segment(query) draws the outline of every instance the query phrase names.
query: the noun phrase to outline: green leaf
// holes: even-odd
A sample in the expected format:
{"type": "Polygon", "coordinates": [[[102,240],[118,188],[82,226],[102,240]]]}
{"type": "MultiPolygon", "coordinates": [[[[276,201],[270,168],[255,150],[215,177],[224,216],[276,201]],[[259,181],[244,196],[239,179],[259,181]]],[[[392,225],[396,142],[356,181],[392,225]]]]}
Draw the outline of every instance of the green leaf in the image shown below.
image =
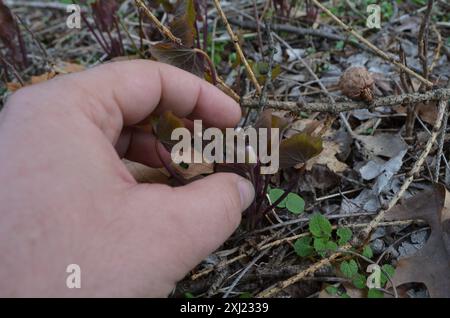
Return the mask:
{"type": "Polygon", "coordinates": [[[188,292],[186,292],[185,294],[184,292],[184,297],[187,298],[195,298],[195,297],[192,293],[188,292]]]}
{"type": "MultiPolygon", "coordinates": [[[[285,191],[281,189],[275,188],[276,189],[271,189],[269,192],[269,196],[271,203],[273,203],[277,201],[285,192],[285,191]]],[[[286,206],[286,198],[285,198],[276,206],[279,208],[285,208],[286,206]]]]}
{"type": "Polygon", "coordinates": [[[342,40],[338,41],[337,40],[335,47],[336,50],[342,50],[344,48],[345,44],[346,43],[342,40]]]}
{"type": "Polygon", "coordinates": [[[328,219],[323,216],[324,215],[318,214],[314,214],[311,218],[309,222],[309,229],[312,234],[316,237],[321,238],[327,238],[331,237],[332,227],[328,219]]]}
{"type": "Polygon", "coordinates": [[[311,246],[312,238],[308,236],[309,237],[304,237],[300,238],[296,241],[294,245],[294,249],[298,256],[305,257],[311,256],[315,249],[311,246]]]}
{"type": "Polygon", "coordinates": [[[366,277],[363,275],[358,273],[358,274],[355,275],[352,280],[353,285],[357,288],[362,289],[366,287],[366,277]]]}
{"type": "Polygon", "coordinates": [[[349,228],[339,228],[336,232],[339,238],[338,244],[341,246],[347,243],[351,238],[353,234],[351,229],[349,228]]]}
{"type": "Polygon", "coordinates": [[[249,292],[244,292],[240,294],[239,297],[239,298],[244,299],[252,298],[252,294],[249,292]]]}
{"type": "Polygon", "coordinates": [[[363,250],[362,255],[367,258],[371,259],[373,256],[373,252],[370,246],[368,245],[366,245],[363,250]]]}
{"type": "Polygon", "coordinates": [[[289,193],[286,199],[286,207],[291,213],[298,214],[304,212],[305,204],[305,202],[302,197],[295,193],[289,193]]]}
{"type": "Polygon", "coordinates": [[[357,274],[358,270],[358,266],[355,260],[351,259],[353,260],[347,261],[343,261],[340,266],[340,269],[344,276],[351,279],[352,278],[357,274]]]}
{"type": "Polygon", "coordinates": [[[370,298],[382,298],[384,297],[384,293],[376,289],[369,289],[367,297],[370,298]]]}
{"type": "Polygon", "coordinates": [[[382,270],[380,280],[381,285],[384,286],[388,282],[388,278],[384,272],[386,272],[389,276],[391,279],[395,273],[395,269],[392,265],[388,264],[386,264],[381,267],[382,270]]]}
{"type": "Polygon", "coordinates": [[[335,242],[331,241],[328,241],[326,245],[327,252],[328,251],[336,251],[338,247],[338,246],[335,242]]]}
{"type": "Polygon", "coordinates": [[[352,298],[346,293],[342,293],[340,296],[340,298],[347,299],[348,298],[352,298]]]}
{"type": "Polygon", "coordinates": [[[326,251],[327,247],[328,238],[315,238],[314,241],[313,246],[314,244],[314,248],[317,252],[321,252],[326,251]]]}
{"type": "Polygon", "coordinates": [[[325,288],[326,292],[331,295],[333,296],[338,294],[338,290],[339,291],[337,287],[333,286],[329,286],[325,288]]]}
{"type": "Polygon", "coordinates": [[[314,248],[319,255],[323,257],[325,257],[327,252],[331,251],[335,251],[337,248],[337,244],[333,242],[328,240],[328,238],[315,238],[314,241],[314,248]]]}
{"type": "Polygon", "coordinates": [[[304,133],[299,133],[294,135],[289,138],[282,141],[279,146],[279,164],[280,168],[288,168],[296,166],[297,164],[304,163],[308,160],[316,156],[322,152],[323,148],[322,143],[322,139],[318,137],[314,137],[308,134],[304,133]]]}

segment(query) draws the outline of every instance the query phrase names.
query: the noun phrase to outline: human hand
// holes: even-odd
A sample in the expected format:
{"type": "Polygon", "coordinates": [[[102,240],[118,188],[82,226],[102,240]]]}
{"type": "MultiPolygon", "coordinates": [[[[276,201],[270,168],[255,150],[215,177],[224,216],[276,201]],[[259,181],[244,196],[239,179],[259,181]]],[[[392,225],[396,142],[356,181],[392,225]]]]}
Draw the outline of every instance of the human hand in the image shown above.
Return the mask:
{"type": "Polygon", "coordinates": [[[124,157],[154,167],[160,167],[161,163],[155,151],[158,144],[154,136],[131,128],[150,114],[171,110],[179,117],[202,119],[205,124],[220,128],[235,127],[241,115],[239,107],[235,102],[213,86],[188,73],[167,65],[149,61],[132,61],[107,64],[85,72],[62,76],[50,81],[22,89],[11,97],[0,114],[0,203],[0,296],[167,296],[179,280],[198,263],[222,244],[239,224],[241,211],[245,210],[253,199],[254,189],[248,181],[234,174],[215,174],[185,186],[176,188],[155,184],[137,184],[120,159],[124,157]],[[66,284],[66,267],[73,262],[81,267],[81,289],[67,289],[66,284]]]}

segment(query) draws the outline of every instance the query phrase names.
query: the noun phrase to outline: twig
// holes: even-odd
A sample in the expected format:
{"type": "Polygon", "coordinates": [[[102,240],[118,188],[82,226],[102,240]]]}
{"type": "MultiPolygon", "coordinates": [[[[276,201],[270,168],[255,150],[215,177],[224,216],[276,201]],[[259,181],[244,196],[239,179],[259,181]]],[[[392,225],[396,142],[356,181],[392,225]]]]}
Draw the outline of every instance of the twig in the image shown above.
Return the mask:
{"type": "Polygon", "coordinates": [[[227,291],[223,297],[223,298],[227,298],[236,286],[240,280],[241,280],[251,267],[269,251],[269,249],[263,251],[250,262],[241,272],[236,279],[232,282],[231,286],[227,289],[227,291]]]}
{"type": "MultiPolygon", "coordinates": [[[[1,51],[0,53],[0,62],[2,62],[2,63],[10,68],[11,68],[13,75],[15,76],[19,83],[22,87],[25,86],[25,83],[15,66],[8,62],[1,54],[1,51]]],[[[5,66],[5,68],[5,73],[7,70],[5,66]]]]}
{"type": "MultiPolygon", "coordinates": [[[[273,31],[280,32],[285,32],[300,35],[311,36],[336,41],[342,41],[347,44],[349,44],[357,48],[366,50],[367,48],[359,43],[354,41],[350,41],[347,36],[345,37],[324,31],[311,28],[304,28],[296,26],[291,25],[279,24],[273,24],[272,27],[273,31]]],[[[253,30],[257,30],[258,26],[261,26],[261,22],[257,23],[245,21],[242,21],[234,19],[230,19],[230,23],[241,27],[246,29],[253,30]]]]}
{"type": "Polygon", "coordinates": [[[433,31],[436,35],[437,41],[437,45],[435,51],[433,60],[429,68],[429,71],[431,74],[437,64],[438,61],[440,57],[440,53],[443,45],[442,36],[436,26],[437,25],[432,25],[432,29],[433,31]]]}
{"type": "MultiPolygon", "coordinates": [[[[258,82],[245,56],[239,43],[239,39],[237,37],[234,33],[222,8],[220,4],[219,0],[214,0],[214,3],[217,10],[235,47],[236,51],[244,65],[250,79],[253,83],[255,87],[258,94],[262,93],[261,92],[261,87],[258,82]]],[[[140,1],[142,0],[135,0],[140,1]]]]}
{"type": "Polygon", "coordinates": [[[310,0],[320,8],[328,15],[337,23],[347,31],[371,49],[375,53],[387,61],[393,64],[407,73],[415,77],[427,86],[429,87],[433,86],[433,83],[426,79],[409,68],[400,63],[388,55],[383,51],[374,45],[350,27],[343,22],[317,0],[310,0]]]}
{"type": "MultiPolygon", "coordinates": [[[[395,106],[395,105],[411,103],[418,103],[428,101],[434,101],[444,99],[450,99],[450,89],[442,88],[434,90],[428,91],[424,93],[417,93],[394,95],[375,99],[370,105],[364,102],[347,101],[343,102],[337,102],[333,105],[328,102],[305,103],[303,102],[269,100],[268,99],[266,108],[290,111],[295,114],[299,114],[304,111],[309,112],[325,112],[337,114],[338,113],[358,109],[371,109],[379,107],[395,106]]],[[[244,99],[241,104],[244,107],[254,108],[259,106],[259,99],[244,99]]]]}
{"type": "Polygon", "coordinates": [[[441,160],[443,156],[443,148],[444,146],[447,127],[447,124],[449,116],[448,105],[445,108],[445,109],[442,126],[438,142],[438,153],[436,157],[436,161],[434,177],[434,182],[438,183],[439,179],[440,171],[440,166],[441,160]]]}
{"type": "Polygon", "coordinates": [[[174,36],[172,32],[160,22],[158,18],[150,11],[142,0],[135,0],[136,5],[144,12],[151,21],[155,24],[158,29],[164,36],[168,38],[173,42],[178,43],[176,44],[182,45],[182,40],[174,36]]]}
{"type": "Polygon", "coordinates": [[[422,70],[423,74],[422,74],[425,79],[428,79],[429,72],[428,65],[428,37],[429,29],[428,27],[431,13],[433,6],[434,0],[428,0],[427,7],[419,30],[418,43],[418,55],[420,60],[422,64],[422,70]]]}

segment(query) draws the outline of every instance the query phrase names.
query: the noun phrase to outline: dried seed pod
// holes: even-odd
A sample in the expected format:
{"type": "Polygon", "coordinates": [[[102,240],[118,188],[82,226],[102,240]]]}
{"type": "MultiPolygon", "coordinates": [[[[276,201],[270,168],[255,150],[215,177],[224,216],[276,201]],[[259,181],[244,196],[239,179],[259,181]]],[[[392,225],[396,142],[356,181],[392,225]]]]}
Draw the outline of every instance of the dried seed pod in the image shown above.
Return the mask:
{"type": "Polygon", "coordinates": [[[371,75],[365,67],[349,67],[340,78],[339,86],[343,94],[348,97],[355,100],[363,100],[368,102],[372,102],[373,98],[373,91],[374,81],[371,75]]]}

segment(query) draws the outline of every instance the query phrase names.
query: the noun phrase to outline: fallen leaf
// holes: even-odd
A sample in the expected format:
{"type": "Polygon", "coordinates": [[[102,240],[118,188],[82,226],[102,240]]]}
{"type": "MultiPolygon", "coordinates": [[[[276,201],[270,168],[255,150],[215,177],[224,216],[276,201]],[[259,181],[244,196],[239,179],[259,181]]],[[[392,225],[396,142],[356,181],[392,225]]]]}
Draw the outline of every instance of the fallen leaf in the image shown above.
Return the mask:
{"type": "Polygon", "coordinates": [[[31,85],[36,84],[43,82],[44,82],[53,78],[56,76],[56,73],[53,71],[49,72],[47,72],[41,75],[37,76],[32,76],[31,79],[31,85]]]}
{"type": "MultiPolygon", "coordinates": [[[[44,73],[40,75],[32,76],[29,82],[25,83],[24,87],[25,86],[33,85],[44,82],[48,80],[52,79],[61,74],[66,74],[73,73],[85,70],[84,66],[77,64],[63,61],[57,64],[52,71],[44,73]]],[[[13,92],[17,91],[19,89],[23,86],[19,83],[11,82],[7,83],[7,87],[8,91],[13,92]]]]}
{"type": "Polygon", "coordinates": [[[14,92],[18,90],[23,87],[20,83],[13,82],[9,82],[6,84],[6,88],[11,92],[14,92]]]}
{"type": "Polygon", "coordinates": [[[358,135],[356,137],[362,144],[367,155],[370,157],[374,155],[377,156],[381,156],[391,158],[397,155],[402,151],[406,150],[409,147],[399,134],[381,133],[372,136],[358,135]]]}
{"type": "Polygon", "coordinates": [[[152,183],[169,184],[169,178],[159,169],[151,168],[142,164],[126,160],[123,161],[127,169],[135,179],[139,183],[152,183]]]}
{"type": "Polygon", "coordinates": [[[407,283],[414,282],[419,282],[425,284],[429,292],[431,297],[449,297],[450,293],[450,194],[443,185],[437,184],[430,189],[423,191],[406,200],[400,205],[395,207],[386,215],[385,220],[389,221],[411,219],[422,219],[426,221],[431,228],[431,233],[429,238],[424,247],[412,256],[406,258],[400,259],[397,265],[395,274],[392,279],[393,283],[397,286],[407,283]]]}
{"type": "Polygon", "coordinates": [[[62,61],[62,62],[57,63],[57,64],[54,69],[58,74],[66,74],[79,72],[85,70],[85,67],[82,65],[74,63],[62,61]]]}
{"type": "Polygon", "coordinates": [[[317,156],[309,160],[306,164],[306,170],[311,171],[314,165],[323,165],[327,167],[332,171],[336,173],[340,173],[346,170],[348,167],[346,164],[340,161],[336,158],[336,154],[340,153],[340,146],[338,143],[331,141],[323,141],[323,149],[321,153],[317,156]]]}
{"type": "Polygon", "coordinates": [[[303,164],[312,158],[320,154],[323,150],[323,146],[322,139],[318,137],[314,137],[305,133],[300,133],[294,135],[287,139],[282,140],[279,147],[279,160],[280,168],[298,167],[299,164],[303,164]]]}
{"type": "Polygon", "coordinates": [[[210,174],[214,173],[214,164],[204,163],[190,163],[187,168],[183,168],[182,166],[176,164],[172,164],[172,165],[179,174],[184,178],[188,180],[204,174],[210,174]]]}
{"type": "Polygon", "coordinates": [[[153,57],[157,60],[161,62],[175,66],[198,76],[203,78],[204,70],[204,62],[203,58],[196,50],[179,45],[175,43],[158,43],[151,46],[150,51],[153,57]]]}
{"type": "Polygon", "coordinates": [[[431,102],[427,103],[421,103],[417,105],[416,109],[417,113],[421,119],[422,120],[427,123],[431,125],[434,125],[436,121],[437,117],[438,109],[436,102],[431,102]]]}

